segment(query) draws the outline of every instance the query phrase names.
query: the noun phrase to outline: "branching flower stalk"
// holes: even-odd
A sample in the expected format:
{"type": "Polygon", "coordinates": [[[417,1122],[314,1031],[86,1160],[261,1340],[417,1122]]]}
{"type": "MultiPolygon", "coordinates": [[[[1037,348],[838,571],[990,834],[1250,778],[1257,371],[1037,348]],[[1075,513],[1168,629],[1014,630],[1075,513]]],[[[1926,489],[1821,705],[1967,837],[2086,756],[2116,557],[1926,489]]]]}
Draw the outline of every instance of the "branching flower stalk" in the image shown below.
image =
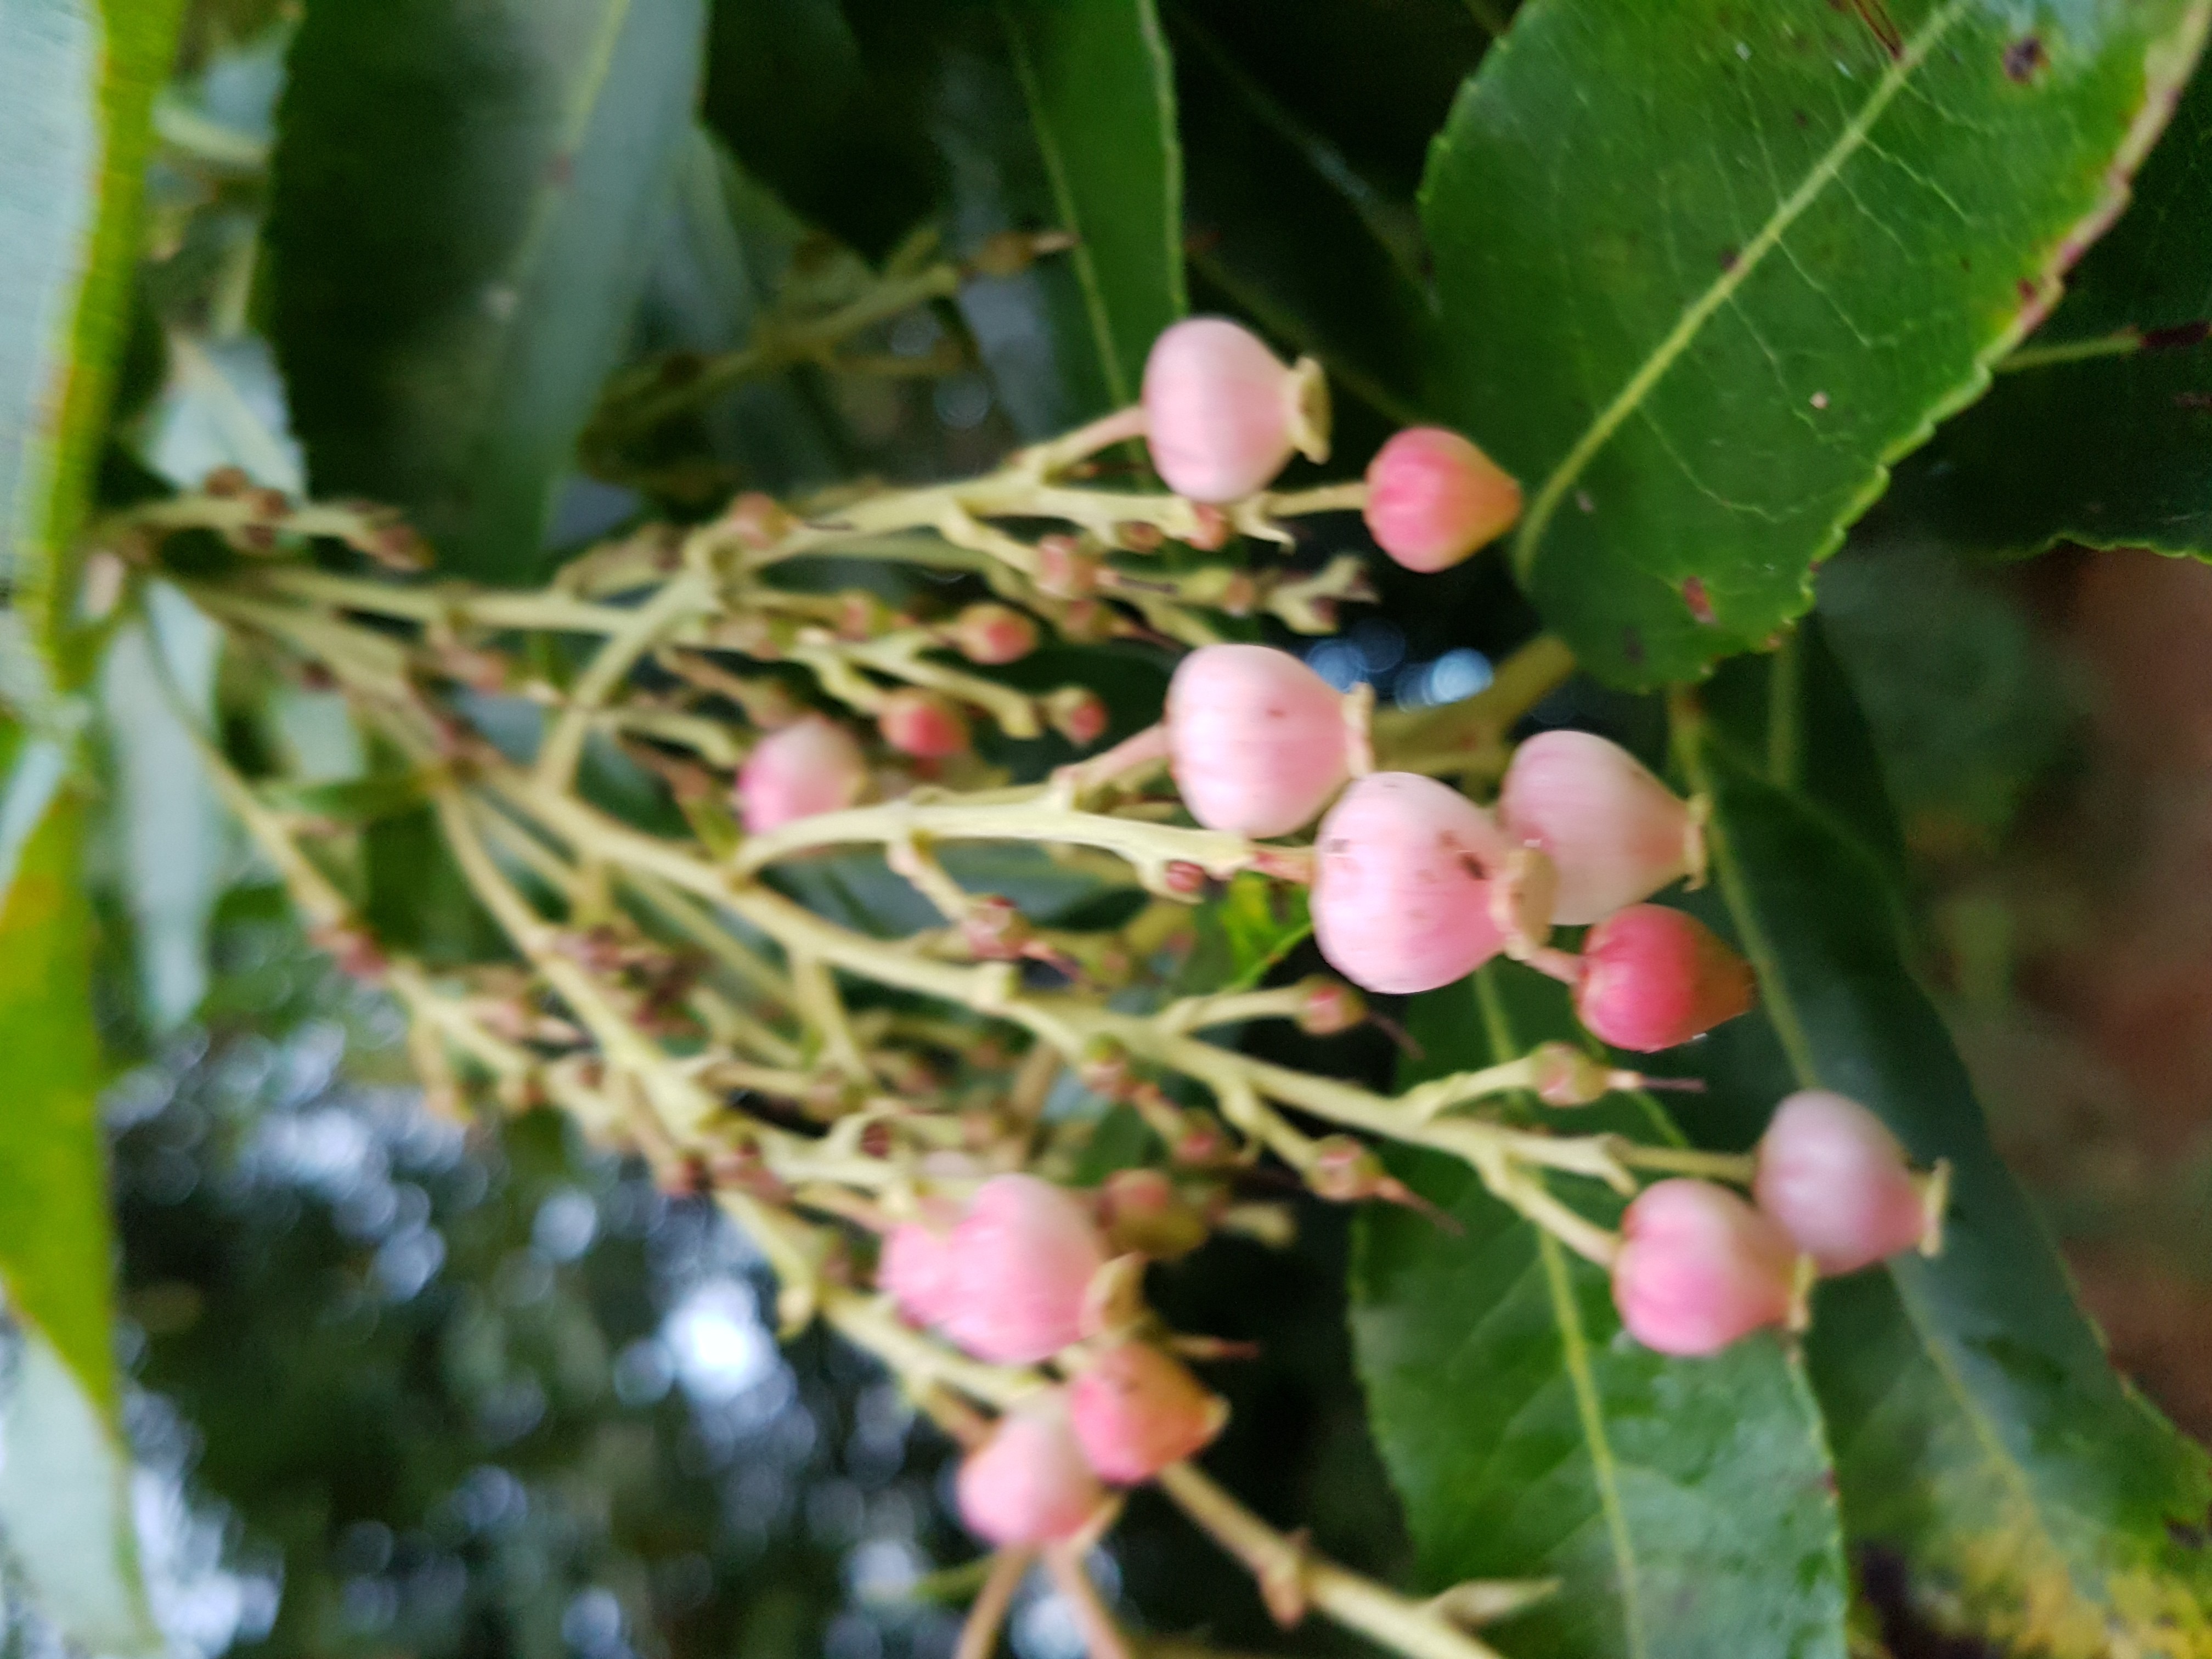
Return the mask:
{"type": "MultiPolygon", "coordinates": [[[[1148,430],[1139,409],[1024,452],[981,479],[797,504],[746,496],[706,526],[640,531],[587,553],[532,593],[335,574],[311,557],[313,541],[335,539],[397,568],[417,562],[404,526],[375,508],[301,506],[220,477],[204,493],[132,510],[100,531],[111,564],[156,568],[167,536],[213,530],[240,556],[222,574],[173,578],[258,662],[338,691],[430,809],[462,877],[520,959],[436,973],[373,938],[344,876],[345,827],[296,810],[195,731],[216,784],[338,962],[398,999],[432,1099],[456,1111],[473,1091],[511,1110],[551,1103],[604,1141],[635,1149],[672,1190],[712,1193],[774,1268],[785,1330],[821,1319],[878,1358],[959,1438],[1067,1435],[1032,1405],[1085,1399],[1085,1376],[1109,1359],[1162,1388],[1170,1440],[1113,1479],[1150,1479],[1252,1571],[1285,1625],[1313,1608],[1413,1659],[1480,1659],[1492,1652],[1447,1615],[1485,1596],[1421,1604],[1317,1558],[1254,1516],[1188,1460],[1219,1425],[1171,1352],[1218,1353],[1210,1338],[1165,1331],[1142,1303],[1141,1266],[1249,1218],[1270,1158],[1326,1200],[1421,1202],[1383,1169],[1373,1143],[1414,1145],[1462,1159],[1492,1196],[1601,1267],[1648,1247],[1594,1220],[1570,1200],[1581,1182],[1633,1200],[1645,1175],[1753,1184],[1754,1160],[1553,1129],[1528,1106],[1573,1107],[1648,1080],[1564,1042],[1389,1096],[1241,1051],[1244,1025],[1280,1018],[1325,1034],[1366,1018],[1358,994],[1331,981],[1233,990],[1177,982],[1193,907],[1228,880],[1311,891],[1326,953],[1349,842],[1324,823],[1316,842],[1273,831],[1310,822],[1333,792],[1444,813],[1416,829],[1472,837],[1438,867],[1470,896],[1453,922],[1588,989],[1579,960],[1544,945],[1553,907],[1602,884],[1647,895],[1701,858],[1693,811],[1607,761],[1674,832],[1652,868],[1584,870],[1565,840],[1534,837],[1511,853],[1479,808],[1413,773],[1495,775],[1512,724],[1572,665],[1544,638],[1506,661],[1486,693],[1447,709],[1375,718],[1286,659],[1215,644],[1220,618],[1268,611],[1296,629],[1327,630],[1334,600],[1364,592],[1356,559],[1304,574],[1218,560],[1233,536],[1285,544],[1293,520],[1362,506],[1363,485],[1208,502],[1079,483],[1091,457],[1148,430]],[[1177,715],[1037,782],[1017,783],[969,747],[971,719],[1018,740],[1055,728],[1080,750],[1105,737],[1104,707],[1086,686],[1030,692],[991,672],[1052,636],[1193,643],[1269,719],[1296,705],[1316,724],[1281,820],[1231,828],[1158,785],[1191,760],[1177,715]],[[1065,1326],[1001,1352],[938,1304],[939,1262],[1046,1261],[1051,1250],[948,1247],[938,1229],[1042,1203],[1073,1279],[1065,1326]],[[963,844],[1029,845],[1095,884],[1149,896],[1117,927],[1042,926],[1003,895],[969,890],[939,854],[963,844]],[[1164,1160],[1079,1206],[1033,1176],[1067,1176],[1090,1124],[1045,1107],[1071,1078],[1095,1102],[1125,1105],[1159,1137],[1164,1160]],[[885,938],[808,909],[790,884],[826,858],[878,857],[942,924],[885,938]],[[825,592],[785,579],[817,555],[965,574],[994,597],[947,617],[897,584],[825,592]],[[692,833],[653,834],[585,798],[593,752],[631,756],[667,787],[692,833]],[[837,775],[795,807],[763,762],[788,731],[837,775]],[[542,716],[531,750],[503,753],[477,723],[488,696],[542,716]]],[[[1006,1534],[969,1631],[979,1653],[1033,1547],[1073,1589],[1074,1539],[1006,1534]]],[[[1104,1607],[1081,1601],[1096,1659],[1123,1643],[1104,1607]]],[[[1301,422],[1313,415],[1311,376],[1289,375],[1301,422]]],[[[1109,1431],[1075,1409],[1078,1435],[1109,1431]]]]}

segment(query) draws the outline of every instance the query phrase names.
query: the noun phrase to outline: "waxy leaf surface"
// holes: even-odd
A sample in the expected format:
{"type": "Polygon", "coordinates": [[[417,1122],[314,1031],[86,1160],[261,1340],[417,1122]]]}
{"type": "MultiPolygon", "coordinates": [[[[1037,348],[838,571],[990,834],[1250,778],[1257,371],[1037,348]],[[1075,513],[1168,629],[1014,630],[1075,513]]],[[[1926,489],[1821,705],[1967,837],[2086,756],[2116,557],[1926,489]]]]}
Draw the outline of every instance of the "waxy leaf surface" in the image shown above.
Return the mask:
{"type": "Polygon", "coordinates": [[[2069,279],[2069,294],[2048,322],[2002,364],[1986,398],[1942,427],[1935,441],[1899,472],[1896,511],[1936,530],[1950,544],[1983,553],[2027,556],[2063,540],[2100,548],[2143,545],[2166,553],[2212,556],[2212,76],[2201,71],[2189,83],[2167,131],[2136,178],[2131,205],[2069,279]]]}
{"type": "Polygon", "coordinates": [[[2203,41],[2203,0],[2021,5],[1984,0],[1625,6],[1608,0],[1534,0],[1470,79],[1435,148],[1423,192],[1460,419],[1523,483],[1528,507],[1510,547],[1519,579],[1589,668],[1613,683],[1642,686],[1695,676],[1720,657],[1758,644],[1809,605],[1808,572],[1885,488],[1887,466],[1985,387],[1989,368],[2052,306],[2061,273],[2119,207],[2125,176],[2154,138],[2203,41]]]}
{"type": "Polygon", "coordinates": [[[1712,797],[1713,914],[1733,932],[1759,975],[1760,1010],[1717,1031],[1686,1064],[1712,1084],[1708,1095],[1686,1097],[1685,1120],[1707,1144],[1748,1146],[1781,1096],[1797,1087],[1832,1087],[1875,1109],[1923,1166],[1948,1159],[1954,1180],[1941,1254],[1906,1257],[1826,1285],[1816,1300],[1808,1356],[1835,1450],[1845,1521],[1854,1540],[1901,1554],[1920,1599],[2012,1650],[2089,1656],[2119,1645],[2168,1655],[2212,1652],[2211,1580],[2198,1530],[2212,1494],[2207,1460],[2117,1376],[2025,1194],[1995,1154],[1965,1068],[1905,961],[1879,805],[1816,787],[1863,738],[1853,710],[1805,695],[1817,679],[1784,663],[1732,666],[1717,714],[1679,719],[1675,742],[1689,781],[1712,797]]]}
{"type": "MultiPolygon", "coordinates": [[[[1846,1584],[1838,1514],[1819,1418],[1801,1368],[1771,1334],[1754,1337],[1709,1360],[1668,1359],[1622,1333],[1606,1274],[1488,1195],[1469,1167],[1437,1153],[1393,1159],[1398,1172],[1449,1219],[1371,1204],[1359,1216],[1352,1279],[1354,1341],[1375,1432],[1419,1553],[1424,1588],[1437,1591],[1467,1577],[1558,1578],[1559,1592],[1495,1634],[1516,1659],[1570,1655],[1706,1659],[1716,1654],[1842,1656],[1846,1584]]],[[[1406,1070],[1405,1083],[1518,1056],[1540,1040],[1578,1038],[1564,992],[1517,965],[1500,963],[1418,1001],[1411,1026],[1426,1057],[1406,1070]]],[[[1668,1140],[1674,1127],[1648,1096],[1579,1111],[1571,1127],[1668,1140]]],[[[1620,1204],[1592,1182],[1559,1182],[1559,1194],[1609,1224],[1620,1204]]]]}
{"type": "Polygon", "coordinates": [[[271,325],[316,492],[362,495],[405,507],[436,548],[443,573],[496,582],[526,583],[542,574],[556,487],[629,327],[691,127],[705,24],[702,0],[536,0],[485,4],[411,0],[365,6],[320,0],[307,6],[292,52],[274,162],[271,325]]]}

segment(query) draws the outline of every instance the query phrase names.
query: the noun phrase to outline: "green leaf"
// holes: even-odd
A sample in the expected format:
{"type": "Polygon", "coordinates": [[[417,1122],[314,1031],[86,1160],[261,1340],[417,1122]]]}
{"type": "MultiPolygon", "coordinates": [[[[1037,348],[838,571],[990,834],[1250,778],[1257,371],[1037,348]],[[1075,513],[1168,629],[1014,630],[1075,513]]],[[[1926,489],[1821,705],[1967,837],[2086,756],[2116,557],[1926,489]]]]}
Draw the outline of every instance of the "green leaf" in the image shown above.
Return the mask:
{"type": "Polygon", "coordinates": [[[2033,556],[2063,541],[2102,548],[2143,546],[2167,554],[2212,556],[2212,471],[2203,462],[2212,448],[2212,344],[2197,343],[2183,349],[2144,349],[2029,367],[2001,374],[1987,400],[1946,425],[1929,451],[1900,473],[1894,509],[1901,519],[1926,526],[1960,550],[2006,556],[2033,556]]]}
{"type": "Polygon", "coordinates": [[[1152,340],[1187,310],[1182,268],[1182,160],[1176,137],[1173,74],[1152,0],[997,0],[1010,52],[1051,193],[1057,226],[1079,239],[1068,258],[1077,280],[1099,388],[1079,396],[1097,411],[1135,402],[1152,340]]]}
{"type": "MultiPolygon", "coordinates": [[[[2130,1650],[2170,1654],[2212,1653],[2212,1574],[2197,1532],[2212,1498],[2212,1466],[2112,1371],[2096,1332],[2075,1304],[2063,1266],[2020,1189],[1992,1151],[1970,1083],[1935,1010],[1906,969],[1893,890],[1861,836],[1833,808],[1776,784],[1771,757],[1743,750],[1698,716],[1677,721],[1676,746],[1690,781],[1712,798],[1711,848],[1719,898],[1760,980],[1761,1012],[1724,1027],[1701,1046],[1712,1093],[1698,1104],[1703,1139],[1748,1145],[1779,1096],[1796,1087],[1833,1087],[1876,1110],[1923,1164],[1949,1159],[1954,1177],[1943,1252],[1828,1285],[1817,1299],[1808,1352],[1837,1453],[1846,1523],[1854,1539],[1903,1552],[1930,1605],[1949,1608],[2008,1650],[2080,1656],[2130,1650]]],[[[1796,775],[1815,776],[1830,757],[1802,750],[1796,775]]]]}
{"type": "Polygon", "coordinates": [[[0,1528],[44,1609],[71,1636],[97,1653],[159,1651],[140,1587],[127,1494],[129,1463],[118,1425],[119,1388],[110,1337],[112,1248],[103,1144],[95,1105],[100,1060],[91,1004],[91,918],[82,865],[82,802],[65,787],[52,796],[21,850],[0,908],[0,1053],[8,1055],[9,1109],[0,1115],[0,1281],[23,1339],[0,1395],[0,1428],[8,1454],[0,1466],[0,1528]]]}
{"type": "Polygon", "coordinates": [[[441,570],[482,580],[524,583],[541,571],[556,485],[627,331],[692,119],[704,24],[702,0],[400,0],[369,6],[314,0],[297,33],[279,119],[270,220],[273,331],[316,490],[389,500],[407,508],[439,550],[441,570]]]}
{"type": "Polygon", "coordinates": [[[1233,877],[1218,896],[1200,908],[1194,917],[1199,941],[1179,975],[1182,984],[1208,994],[1244,990],[1255,987],[1272,968],[1313,932],[1304,890],[1247,872],[1233,877]]]}
{"type": "MultiPolygon", "coordinates": [[[[1846,1584],[1839,1525],[1818,1416],[1801,1368],[1771,1337],[1750,1339],[1711,1360],[1666,1359],[1622,1334],[1606,1275],[1488,1196],[1466,1165],[1431,1153],[1392,1159],[1394,1169],[1450,1218],[1452,1231],[1410,1211],[1368,1206],[1356,1227],[1352,1327],[1375,1433],[1401,1498],[1431,1589],[1472,1577],[1560,1579],[1561,1591],[1511,1625],[1500,1644],[1518,1659],[1593,1656],[1843,1655],[1846,1584]]],[[[1518,1056],[1539,1040],[1579,1036],[1563,990],[1514,965],[1497,964],[1414,1003],[1411,1025],[1426,1055],[1403,1081],[1518,1056]]],[[[1672,1126],[1646,1096],[1578,1113],[1575,1127],[1672,1138],[1672,1126]]],[[[1610,1224],[1620,1201],[1578,1182],[1570,1199],[1610,1224]]]]}
{"type": "Polygon", "coordinates": [[[51,649],[75,593],[73,550],[85,520],[128,321],[154,98],[173,64],[182,0],[0,0],[0,63],[6,65],[8,95],[0,100],[0,575],[17,589],[16,603],[35,617],[34,636],[51,649]]]}
{"type": "Polygon", "coordinates": [[[1322,362],[1334,382],[1398,425],[1422,419],[1432,357],[1431,325],[1413,206],[1362,174],[1328,137],[1310,127],[1241,64],[1227,45],[1194,15],[1171,12],[1188,179],[1190,260],[1196,271],[1271,333],[1322,362]]]}
{"type": "Polygon", "coordinates": [[[204,729],[213,726],[215,684],[222,640],[221,630],[166,583],[150,583],[146,589],[143,617],[116,635],[106,654],[100,684],[106,750],[113,779],[111,819],[139,972],[140,1005],[153,1030],[168,1030],[191,1017],[208,989],[207,931],[230,862],[229,821],[179,714],[178,699],[204,729]]]}
{"type": "Polygon", "coordinates": [[[944,188],[942,168],[914,87],[877,67],[839,0],[719,0],[712,9],[703,114],[749,171],[801,214],[872,258],[881,258],[935,208],[944,188]]]}
{"type": "Polygon", "coordinates": [[[1973,0],[1749,8],[1717,0],[1664,7],[1533,0],[1467,86],[1436,146],[1423,195],[1462,419],[1524,483],[1528,506],[1510,546],[1516,574],[1584,665],[1607,680],[1639,686],[1693,676],[1718,657],[1759,643],[1808,605],[1808,572],[1884,488],[1887,466],[1985,387],[1988,365],[2014,346],[2056,299],[2057,276],[2103,224],[2196,58],[2208,19],[2204,0],[2026,6],[1973,0]]]}
{"type": "Polygon", "coordinates": [[[2212,216],[2203,210],[2212,185],[2212,75],[2197,74],[2185,92],[2168,130],[2137,177],[2132,205],[2069,278],[2068,296],[2036,336],[2002,363],[1988,398],[1943,427],[1928,449],[1899,471],[1895,511],[1962,548],[1997,555],[2033,555],[2062,540],[2100,547],[2148,546],[2166,553],[2212,556],[2212,471],[2202,465],[2212,429],[2212,216]]]}

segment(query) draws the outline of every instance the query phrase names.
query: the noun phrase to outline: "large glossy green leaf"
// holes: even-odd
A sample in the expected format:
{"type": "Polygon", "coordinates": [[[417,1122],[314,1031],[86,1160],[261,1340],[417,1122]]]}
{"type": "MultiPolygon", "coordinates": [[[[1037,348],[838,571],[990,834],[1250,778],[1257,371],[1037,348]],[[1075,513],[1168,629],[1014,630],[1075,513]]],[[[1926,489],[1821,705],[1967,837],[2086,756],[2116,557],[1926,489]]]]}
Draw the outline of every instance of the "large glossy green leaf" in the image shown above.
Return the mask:
{"type": "Polygon", "coordinates": [[[1714,1088],[1695,1108],[1701,1139],[1747,1145],[1781,1094],[1799,1086],[1832,1086],[1875,1109],[1923,1163],[1949,1159],[1954,1180],[1943,1253],[1828,1285],[1817,1300],[1808,1353],[1836,1452],[1846,1522],[1855,1540],[1902,1552],[1927,1604],[2021,1652],[2212,1652],[2212,1569],[2199,1540],[2212,1486],[2206,1459],[2115,1375],[2025,1196],[1993,1152],[1970,1083],[1936,1012],[1906,967],[1895,892],[1870,844],[1869,811],[1808,787],[1838,759],[1787,687],[1771,692],[1763,742],[1741,742],[1752,726],[1686,715],[1677,722],[1677,750],[1690,780],[1714,800],[1711,842],[1719,906],[1759,972],[1762,1011],[1714,1033],[1696,1064],[1714,1088]]]}
{"type": "Polygon", "coordinates": [[[2099,547],[2143,545],[2172,554],[2212,555],[2212,76],[2199,72],[2187,87],[2167,131],[2138,175],[2132,205],[2070,277],[2068,295],[2047,324],[2003,364],[1987,398],[1944,427],[1934,443],[1899,474],[1897,510],[1931,525],[1954,544],[1991,554],[2033,554],[2063,539],[2099,547]]]}
{"type": "Polygon", "coordinates": [[[18,855],[0,908],[0,1054],[4,1054],[9,1107],[0,1116],[0,1284],[21,1336],[0,1387],[0,1429],[8,1453],[0,1468],[0,1533],[45,1609],[72,1636],[100,1653],[158,1650],[139,1583],[127,1493],[128,1461],[117,1422],[119,1388],[110,1339],[112,1249],[103,1145],[95,1107],[100,1059],[91,1004],[91,915],[82,874],[83,803],[66,786],[52,793],[18,855]]]}
{"type": "Polygon", "coordinates": [[[169,74],[183,5],[178,0],[0,0],[0,63],[8,87],[0,101],[0,574],[18,590],[16,603],[36,613],[35,634],[51,641],[72,593],[70,550],[84,520],[126,324],[138,248],[140,205],[155,94],[169,74]]]}
{"type": "MultiPolygon", "coordinates": [[[[1499,1644],[1519,1659],[1599,1656],[1842,1655],[1846,1588],[1839,1525],[1818,1416],[1800,1366],[1772,1338],[1757,1337],[1709,1360],[1668,1360],[1622,1334],[1606,1276],[1491,1199],[1464,1164],[1425,1153],[1397,1165],[1407,1180],[1450,1217],[1451,1231],[1413,1212],[1370,1206],[1358,1222],[1353,1279],[1355,1342],[1375,1431],[1433,1589],[1470,1577],[1559,1578],[1560,1592],[1500,1632],[1499,1644]]],[[[1407,1080],[1519,1055],[1539,1040],[1576,1033],[1563,992],[1519,967],[1502,963],[1417,1002],[1411,1026],[1427,1055],[1407,1080]]],[[[1584,1113],[1577,1124],[1650,1137],[1673,1131],[1647,1097],[1584,1113]]],[[[1608,1221],[1619,1205],[1578,1183],[1571,1198],[1608,1221]]]]}
{"type": "Polygon", "coordinates": [[[1061,228],[1079,239],[1071,254],[1105,407],[1134,402],[1152,339],[1187,310],[1182,264],[1182,171],[1170,64],[1152,0],[999,0],[1012,63],[1020,83],[1061,228]]]}
{"type": "Polygon", "coordinates": [[[1988,369],[2051,306],[2059,273],[2115,210],[2127,173],[2157,132],[2204,33],[2203,0],[2018,4],[1999,0],[1624,6],[1604,0],[1534,0],[1468,85],[1436,147],[1422,196],[1464,421],[1523,480],[1528,506],[1510,548],[1522,582],[1593,672],[1627,685],[1681,678],[1765,638],[1808,605],[1808,572],[1884,487],[1887,466],[1984,387],[1988,369]]]}
{"type": "Polygon", "coordinates": [[[270,229],[274,332],[315,489],[392,501],[409,509],[438,549],[441,569],[486,580],[526,581],[540,570],[555,490],[630,320],[692,117],[705,24],[702,0],[392,1],[371,6],[316,0],[300,25],[280,114],[270,229]]]}

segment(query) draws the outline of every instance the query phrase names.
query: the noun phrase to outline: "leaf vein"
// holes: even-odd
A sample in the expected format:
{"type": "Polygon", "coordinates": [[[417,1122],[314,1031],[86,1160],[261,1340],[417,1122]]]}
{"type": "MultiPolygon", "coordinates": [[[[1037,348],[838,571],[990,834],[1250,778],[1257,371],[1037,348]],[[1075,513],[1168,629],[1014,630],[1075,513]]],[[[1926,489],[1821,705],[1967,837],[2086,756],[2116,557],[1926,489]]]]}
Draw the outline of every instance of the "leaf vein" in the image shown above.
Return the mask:
{"type": "Polygon", "coordinates": [[[1551,473],[1536,495],[1514,544],[1514,565],[1525,585],[1549,526],[1568,491],[1630,415],[1638,408],[1719,308],[1725,305],[1796,222],[1835,180],[1861,148],[1888,106],[1950,28],[1968,14],[1972,0],[1948,0],[1923,22],[1876,83],[1858,111],[1789,197],[1782,201],[1733,263],[1692,302],[1551,473]]]}

